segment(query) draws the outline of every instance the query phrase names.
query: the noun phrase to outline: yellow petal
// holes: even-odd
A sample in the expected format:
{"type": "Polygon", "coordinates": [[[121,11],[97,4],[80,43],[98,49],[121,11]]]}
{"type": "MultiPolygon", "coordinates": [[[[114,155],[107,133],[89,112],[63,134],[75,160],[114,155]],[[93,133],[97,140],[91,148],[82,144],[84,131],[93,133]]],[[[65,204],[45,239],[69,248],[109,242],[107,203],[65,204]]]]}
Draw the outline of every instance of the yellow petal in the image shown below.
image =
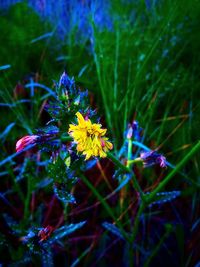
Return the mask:
{"type": "Polygon", "coordinates": [[[85,125],[85,121],[81,113],[79,112],[76,113],[76,114],[78,121],[79,124],[84,126],[85,125]]]}
{"type": "Polygon", "coordinates": [[[102,150],[100,153],[100,157],[105,158],[107,156],[105,152],[102,150]]]}
{"type": "Polygon", "coordinates": [[[109,138],[103,136],[107,133],[107,129],[101,129],[102,125],[96,123],[92,124],[91,120],[85,120],[81,113],[77,112],[76,114],[78,122],[78,125],[74,125],[70,123],[68,133],[72,136],[74,140],[77,144],[77,148],[76,148],[78,152],[82,152],[85,156],[85,160],[87,160],[92,156],[106,157],[106,153],[108,150],[113,148],[113,146],[111,142],[107,141],[108,139],[109,138]]]}
{"type": "Polygon", "coordinates": [[[106,147],[110,150],[114,149],[113,148],[113,144],[111,142],[107,141],[104,143],[106,143],[106,147]]]}

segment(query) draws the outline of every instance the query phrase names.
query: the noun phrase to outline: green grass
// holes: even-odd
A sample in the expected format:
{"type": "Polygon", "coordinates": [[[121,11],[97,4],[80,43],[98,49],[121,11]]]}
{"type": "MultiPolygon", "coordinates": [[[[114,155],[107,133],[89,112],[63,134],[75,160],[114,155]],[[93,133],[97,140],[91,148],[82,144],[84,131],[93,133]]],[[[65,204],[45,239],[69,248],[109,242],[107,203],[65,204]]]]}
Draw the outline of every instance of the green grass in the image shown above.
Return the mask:
{"type": "MultiPolygon", "coordinates": [[[[183,244],[193,237],[181,235],[182,226],[162,229],[159,241],[154,243],[153,237],[146,241],[137,240],[141,230],[141,215],[145,217],[145,229],[151,228],[154,223],[153,218],[165,218],[167,209],[150,212],[145,205],[141,205],[137,214],[137,197],[133,188],[138,182],[143,191],[152,191],[149,200],[153,201],[157,193],[164,190],[181,190],[181,201],[174,208],[179,217],[186,219],[180,205],[186,203],[188,216],[187,227],[189,232],[198,222],[199,200],[199,187],[200,183],[199,172],[199,113],[200,109],[198,95],[200,83],[199,78],[200,67],[199,58],[200,38],[198,32],[200,5],[198,1],[164,1],[148,10],[143,0],[138,3],[123,4],[119,1],[112,1],[111,13],[114,21],[112,31],[104,29],[100,31],[94,20],[94,14],[91,14],[89,22],[92,29],[91,39],[79,44],[75,41],[77,28],[73,28],[65,40],[58,40],[54,31],[56,29],[48,23],[43,24],[37,15],[29,10],[26,5],[17,5],[10,10],[7,15],[2,14],[0,18],[1,42],[0,56],[3,60],[0,66],[10,64],[11,68],[0,71],[1,78],[0,85],[2,103],[12,104],[8,106],[1,106],[2,117],[1,132],[1,162],[15,152],[14,146],[17,139],[24,135],[32,133],[34,129],[44,125],[48,118],[46,112],[40,112],[45,101],[49,96],[45,90],[38,87],[30,97],[30,89],[26,88],[27,93],[18,96],[20,101],[21,97],[32,101],[27,104],[17,103],[13,95],[13,90],[19,80],[24,85],[31,80],[24,77],[32,73],[32,78],[36,80],[39,74],[38,82],[52,89],[53,79],[58,79],[64,67],[69,75],[74,76],[76,81],[81,87],[89,89],[91,96],[91,105],[97,108],[103,125],[107,126],[114,145],[113,153],[117,156],[125,140],[124,134],[128,125],[133,119],[138,121],[143,130],[143,144],[152,149],[159,149],[174,166],[163,173],[155,169],[146,170],[126,187],[127,196],[120,207],[120,194],[111,177],[113,173],[102,162],[102,172],[107,183],[100,177],[94,177],[94,183],[86,176],[81,175],[82,181],[90,190],[91,195],[85,196],[87,204],[83,208],[87,208],[93,205],[101,206],[99,217],[100,222],[107,221],[116,226],[104,231],[102,237],[83,250],[78,250],[78,260],[74,262],[72,266],[76,266],[84,261],[89,264],[96,260],[94,255],[100,251],[106,255],[107,249],[115,240],[112,235],[117,231],[122,234],[127,242],[123,253],[131,260],[127,264],[131,266],[133,258],[141,257],[143,248],[149,253],[142,262],[147,266],[151,266],[159,257],[159,253],[168,242],[169,236],[176,235],[175,239],[180,249],[179,256],[182,266],[193,264],[196,259],[191,250],[183,257],[183,244]],[[48,32],[53,32],[53,36],[36,42],[30,42],[48,32]],[[111,196],[117,194],[119,200],[113,205],[111,196]],[[139,241],[133,253],[131,245],[134,240],[139,241]],[[5,128],[14,121],[15,125],[5,133],[5,128]],[[63,60],[56,60],[59,56],[63,56],[63,60]],[[132,19],[133,10],[136,11],[132,19]],[[59,50],[56,44],[59,41],[59,50]]],[[[24,204],[24,216],[20,226],[23,235],[31,224],[38,225],[42,219],[41,205],[34,216],[30,211],[29,206],[33,194],[39,194],[38,183],[48,176],[43,168],[42,172],[29,160],[22,173],[23,179],[19,183],[16,178],[15,164],[21,161],[14,157],[2,164],[2,173],[7,172],[12,189],[12,193],[16,193],[24,204]]],[[[50,186],[44,189],[45,194],[51,194],[50,186]]],[[[2,174],[4,185],[7,177],[2,174]]],[[[65,223],[72,217],[65,216],[65,223]]],[[[133,143],[133,152],[138,148],[133,143]]],[[[17,252],[13,257],[13,261],[18,257],[17,252]]],[[[95,212],[91,216],[95,222],[95,212]]],[[[168,225],[167,218],[163,224],[168,225]]],[[[43,160],[49,157],[45,154],[43,160]]],[[[65,211],[71,207],[64,207],[65,211]]],[[[67,247],[67,252],[72,251],[67,247]]]]}

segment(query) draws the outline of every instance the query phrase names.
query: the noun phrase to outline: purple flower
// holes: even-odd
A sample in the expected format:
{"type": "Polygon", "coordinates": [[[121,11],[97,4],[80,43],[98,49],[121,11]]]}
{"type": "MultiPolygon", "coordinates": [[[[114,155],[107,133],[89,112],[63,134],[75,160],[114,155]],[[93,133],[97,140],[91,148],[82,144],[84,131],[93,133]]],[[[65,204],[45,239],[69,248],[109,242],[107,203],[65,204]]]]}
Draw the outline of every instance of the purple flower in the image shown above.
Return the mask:
{"type": "Polygon", "coordinates": [[[60,78],[59,83],[59,87],[63,86],[67,88],[72,88],[70,87],[74,85],[74,83],[75,83],[73,78],[69,78],[69,77],[65,71],[64,71],[60,78]]]}
{"type": "Polygon", "coordinates": [[[139,125],[137,121],[133,121],[131,125],[130,123],[128,126],[128,129],[126,133],[126,135],[127,139],[131,139],[132,138],[137,141],[140,141],[141,137],[141,133],[142,129],[143,128],[139,127],[139,125]]]}
{"type": "Polygon", "coordinates": [[[141,139],[141,135],[142,129],[143,128],[139,127],[139,123],[137,121],[133,121],[132,125],[134,138],[136,141],[140,141],[141,139]]]}
{"type": "Polygon", "coordinates": [[[143,161],[144,167],[149,167],[156,164],[159,164],[161,168],[165,168],[167,166],[166,163],[166,158],[160,154],[155,151],[151,151],[147,152],[141,152],[140,155],[141,160],[143,161]]]}

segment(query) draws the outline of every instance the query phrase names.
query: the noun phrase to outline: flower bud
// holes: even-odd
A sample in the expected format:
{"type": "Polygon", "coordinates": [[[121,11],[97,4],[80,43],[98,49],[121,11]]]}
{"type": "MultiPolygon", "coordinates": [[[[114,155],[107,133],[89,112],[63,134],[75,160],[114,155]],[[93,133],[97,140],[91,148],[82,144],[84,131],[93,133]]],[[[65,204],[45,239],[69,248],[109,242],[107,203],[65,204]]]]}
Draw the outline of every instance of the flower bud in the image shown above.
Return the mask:
{"type": "Polygon", "coordinates": [[[19,152],[21,151],[29,145],[31,144],[35,144],[39,138],[41,136],[35,135],[28,135],[26,136],[25,136],[18,140],[16,144],[16,151],[19,152]]]}
{"type": "Polygon", "coordinates": [[[143,162],[144,167],[149,167],[156,164],[159,164],[161,168],[165,168],[167,166],[166,162],[166,158],[160,154],[155,151],[151,151],[147,152],[141,152],[140,154],[140,158],[143,162]]]}

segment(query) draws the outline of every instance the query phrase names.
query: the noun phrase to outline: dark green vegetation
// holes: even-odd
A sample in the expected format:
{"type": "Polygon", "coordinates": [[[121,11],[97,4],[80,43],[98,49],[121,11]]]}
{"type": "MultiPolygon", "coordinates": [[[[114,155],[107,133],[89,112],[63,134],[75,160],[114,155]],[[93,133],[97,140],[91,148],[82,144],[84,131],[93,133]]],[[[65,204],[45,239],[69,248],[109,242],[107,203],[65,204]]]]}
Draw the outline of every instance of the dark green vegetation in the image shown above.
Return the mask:
{"type": "MultiPolygon", "coordinates": [[[[8,262],[19,266],[26,250],[27,262],[32,261],[37,266],[45,261],[40,247],[24,244],[20,241],[33,227],[40,228],[49,225],[59,229],[62,225],[87,221],[83,228],[51,247],[47,243],[49,256],[48,261],[58,263],[61,259],[65,265],[98,266],[132,266],[132,259],[136,266],[166,266],[195,266],[199,261],[199,207],[199,188],[200,184],[199,167],[199,152],[187,159],[187,156],[199,141],[200,122],[199,118],[200,110],[199,102],[200,44],[199,26],[200,22],[200,5],[198,1],[174,1],[166,0],[150,6],[141,1],[123,4],[119,1],[111,1],[110,14],[111,18],[111,29],[102,28],[95,22],[93,11],[88,16],[88,24],[91,30],[89,38],[79,40],[75,24],[64,38],[56,30],[56,26],[43,19],[25,4],[16,4],[6,11],[1,9],[0,24],[0,51],[1,131],[0,135],[1,147],[1,229],[1,254],[0,263],[8,262]],[[97,109],[103,125],[108,127],[108,133],[114,144],[114,151],[117,156],[126,139],[125,134],[128,123],[137,120],[143,129],[142,143],[152,149],[157,149],[175,166],[186,159],[180,169],[165,187],[165,191],[180,191],[181,196],[173,200],[170,195],[166,203],[145,209],[139,223],[136,240],[133,251],[129,243],[122,239],[123,231],[131,232],[137,212],[138,200],[131,183],[126,186],[126,195],[123,205],[119,204],[123,196],[118,192],[112,197],[107,197],[119,186],[117,179],[113,179],[114,168],[110,160],[104,159],[85,174],[74,189],[78,205],[63,206],[52,193],[52,185],[49,181],[45,161],[50,158],[48,154],[38,152],[14,157],[16,141],[23,136],[31,133],[48,122],[49,116],[43,108],[52,91],[54,80],[58,80],[64,68],[70,76],[75,76],[76,83],[90,92],[90,104],[97,109]],[[24,87],[32,81],[46,86],[46,89],[39,87],[24,87]],[[116,223],[116,230],[112,224],[115,218],[120,218],[120,224],[116,223]],[[44,162],[44,166],[38,166],[38,162],[44,162]],[[90,180],[91,184],[85,180],[85,176],[90,180]],[[39,253],[33,253],[36,247],[39,253]]],[[[172,173],[173,168],[162,171],[158,167],[143,170],[134,166],[136,177],[144,192],[148,192],[157,187],[163,179],[172,173]]],[[[137,146],[133,145],[133,155],[137,152],[137,146]]]]}

